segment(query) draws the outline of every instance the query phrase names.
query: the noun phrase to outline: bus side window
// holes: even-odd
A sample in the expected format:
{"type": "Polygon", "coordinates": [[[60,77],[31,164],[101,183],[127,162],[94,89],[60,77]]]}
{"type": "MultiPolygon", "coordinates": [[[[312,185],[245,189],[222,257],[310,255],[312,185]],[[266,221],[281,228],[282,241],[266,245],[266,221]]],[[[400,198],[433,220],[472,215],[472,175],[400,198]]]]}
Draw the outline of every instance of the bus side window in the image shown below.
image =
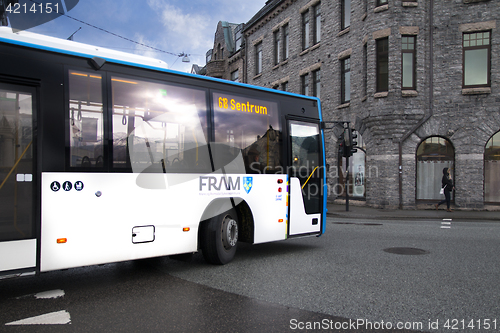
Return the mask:
{"type": "Polygon", "coordinates": [[[86,168],[103,167],[103,115],[102,92],[102,77],[98,74],[79,71],[69,71],[69,122],[70,144],[70,166],[75,167],[86,168]]]}
{"type": "Polygon", "coordinates": [[[210,164],[206,136],[206,122],[207,116],[206,91],[165,84],[120,77],[112,77],[113,129],[113,168],[132,168],[133,173],[149,172],[153,173],[172,172],[179,172],[183,173],[197,171],[203,172],[210,171],[210,164]]]}
{"type": "Polygon", "coordinates": [[[282,174],[284,170],[281,158],[282,144],[282,133],[280,127],[278,113],[278,105],[275,101],[263,100],[221,92],[213,92],[213,99],[215,138],[215,143],[222,143],[234,149],[240,150],[243,158],[245,172],[253,174],[282,174]]]}

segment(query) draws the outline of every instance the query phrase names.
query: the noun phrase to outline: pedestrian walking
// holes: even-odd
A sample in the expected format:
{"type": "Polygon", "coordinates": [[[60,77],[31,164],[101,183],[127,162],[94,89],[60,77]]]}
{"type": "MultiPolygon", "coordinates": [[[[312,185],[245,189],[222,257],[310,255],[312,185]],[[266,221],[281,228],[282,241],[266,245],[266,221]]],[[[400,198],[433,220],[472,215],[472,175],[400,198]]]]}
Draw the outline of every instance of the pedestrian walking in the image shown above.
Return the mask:
{"type": "Polygon", "coordinates": [[[441,204],[446,203],[447,205],[447,210],[448,212],[452,212],[451,208],[450,210],[451,198],[451,193],[454,189],[454,187],[449,168],[444,168],[443,170],[442,185],[442,189],[444,189],[444,191],[445,199],[441,201],[437,204],[435,206],[437,211],[441,204]]]}

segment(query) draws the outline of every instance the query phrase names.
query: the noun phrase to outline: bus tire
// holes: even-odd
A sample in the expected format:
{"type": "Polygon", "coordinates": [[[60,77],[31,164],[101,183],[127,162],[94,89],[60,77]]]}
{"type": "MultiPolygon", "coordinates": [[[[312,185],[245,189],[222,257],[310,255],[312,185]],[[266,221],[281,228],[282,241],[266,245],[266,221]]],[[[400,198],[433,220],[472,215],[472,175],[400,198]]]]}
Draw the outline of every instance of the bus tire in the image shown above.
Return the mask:
{"type": "Polygon", "coordinates": [[[202,252],[205,259],[208,263],[222,265],[228,263],[233,259],[236,252],[238,239],[238,226],[235,209],[231,210],[203,222],[201,228],[201,238],[200,242],[202,252]]]}

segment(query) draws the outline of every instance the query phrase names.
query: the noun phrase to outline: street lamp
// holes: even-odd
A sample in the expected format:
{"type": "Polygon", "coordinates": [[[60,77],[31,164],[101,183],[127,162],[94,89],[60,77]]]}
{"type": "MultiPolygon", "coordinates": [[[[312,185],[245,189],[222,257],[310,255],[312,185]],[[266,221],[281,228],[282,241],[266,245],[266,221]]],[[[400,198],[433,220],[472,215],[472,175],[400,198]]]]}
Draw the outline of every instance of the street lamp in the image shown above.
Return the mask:
{"type": "Polygon", "coordinates": [[[187,63],[191,62],[190,61],[189,56],[188,58],[188,54],[182,53],[181,53],[177,56],[182,57],[182,62],[187,63]]]}

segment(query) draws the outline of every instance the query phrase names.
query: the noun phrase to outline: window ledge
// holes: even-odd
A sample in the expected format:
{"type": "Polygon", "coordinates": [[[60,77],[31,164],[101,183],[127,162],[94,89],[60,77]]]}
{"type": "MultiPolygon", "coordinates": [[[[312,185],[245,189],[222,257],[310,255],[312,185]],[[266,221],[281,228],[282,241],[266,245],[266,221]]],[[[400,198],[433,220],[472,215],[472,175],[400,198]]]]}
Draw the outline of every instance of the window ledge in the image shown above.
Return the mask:
{"type": "Polygon", "coordinates": [[[318,42],[318,43],[311,47],[310,50],[312,51],[320,47],[321,46],[321,42],[318,42]]]}
{"type": "Polygon", "coordinates": [[[258,74],[253,77],[254,80],[259,78],[262,77],[262,73],[258,74]]]}
{"type": "Polygon", "coordinates": [[[462,89],[462,95],[468,95],[485,94],[491,94],[491,88],[489,87],[483,87],[481,88],[466,88],[462,89]]]}
{"type": "Polygon", "coordinates": [[[402,90],[402,97],[416,97],[418,96],[418,92],[415,90],[402,90]]]}
{"type": "Polygon", "coordinates": [[[350,107],[350,102],[346,102],[348,103],[345,103],[336,107],[336,109],[341,109],[350,107]]]}
{"type": "Polygon", "coordinates": [[[364,21],[367,17],[367,13],[364,13],[362,17],[361,16],[361,21],[364,21]]]}
{"type": "Polygon", "coordinates": [[[411,2],[407,2],[403,1],[402,4],[403,7],[418,7],[418,3],[417,1],[411,2]]]}
{"type": "Polygon", "coordinates": [[[287,59],[283,61],[281,61],[280,63],[273,65],[275,66],[271,69],[274,70],[275,70],[282,66],[286,65],[288,63],[288,59],[287,59]]]}
{"type": "Polygon", "coordinates": [[[301,52],[299,55],[301,56],[307,54],[307,53],[316,49],[320,47],[321,46],[321,42],[319,42],[315,44],[314,45],[309,47],[301,52]]]}
{"type": "Polygon", "coordinates": [[[337,34],[337,37],[339,37],[346,34],[350,32],[350,27],[347,28],[341,31],[337,34]]]}
{"type": "Polygon", "coordinates": [[[377,13],[388,10],[389,9],[389,5],[387,4],[385,5],[384,5],[377,7],[374,9],[374,13],[377,13]]]}
{"type": "Polygon", "coordinates": [[[368,98],[369,97],[365,96],[361,99],[361,102],[365,102],[368,98]]]}
{"type": "Polygon", "coordinates": [[[384,98],[388,97],[388,92],[377,92],[379,93],[375,93],[374,98],[384,98]]]}

